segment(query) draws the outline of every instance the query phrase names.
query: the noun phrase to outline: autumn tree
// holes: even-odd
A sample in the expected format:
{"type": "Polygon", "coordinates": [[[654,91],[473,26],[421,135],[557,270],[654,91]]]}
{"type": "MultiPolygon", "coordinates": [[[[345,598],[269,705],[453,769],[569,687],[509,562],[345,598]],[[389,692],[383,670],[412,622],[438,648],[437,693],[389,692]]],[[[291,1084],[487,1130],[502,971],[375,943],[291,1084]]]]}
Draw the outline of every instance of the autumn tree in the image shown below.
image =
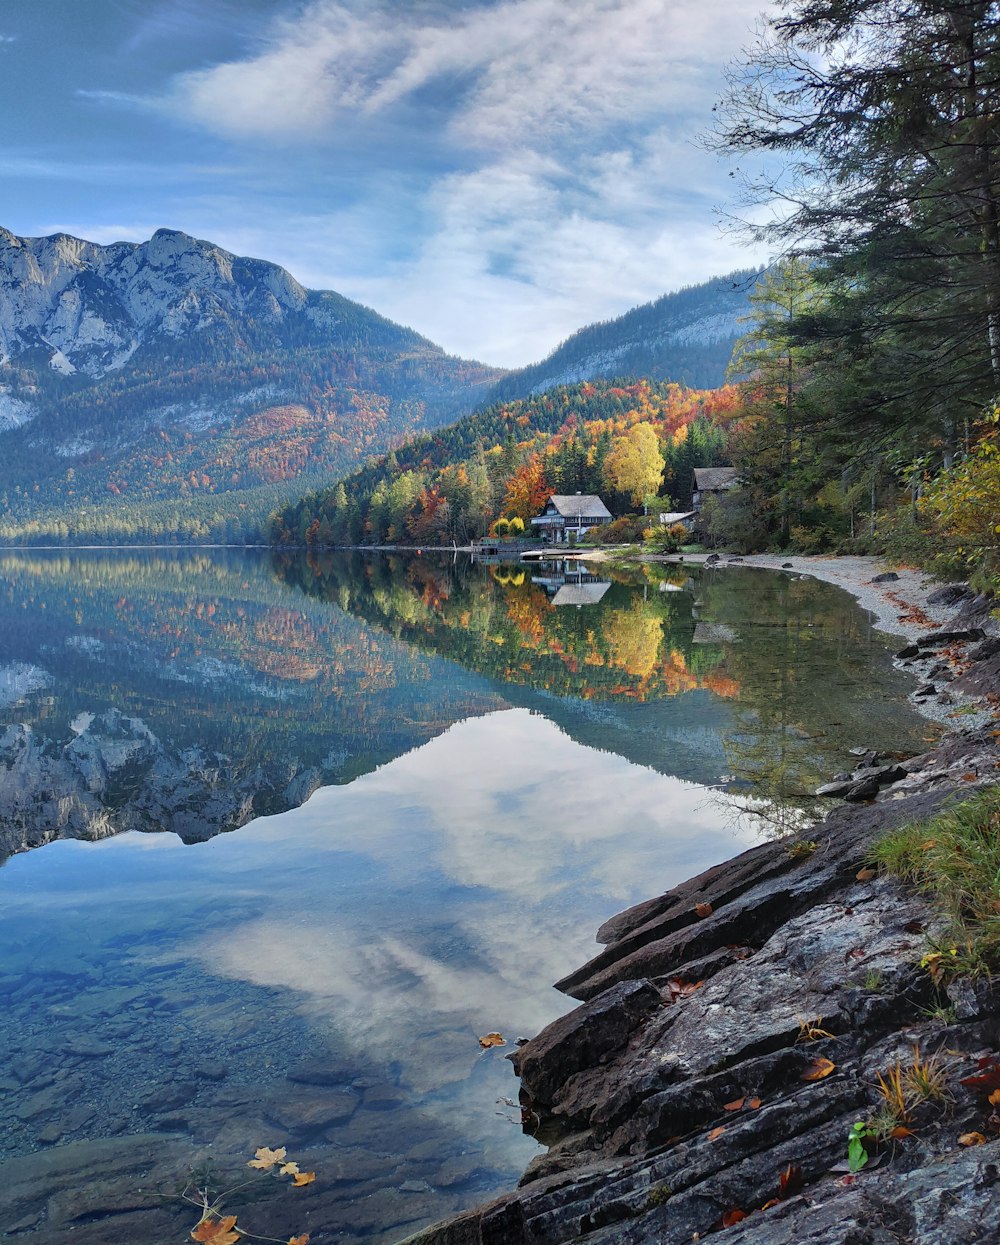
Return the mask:
{"type": "Polygon", "coordinates": [[[646,422],[635,425],[624,434],[614,440],[605,462],[605,472],[611,487],[619,493],[625,495],[635,507],[641,506],[645,495],[659,492],[663,480],[664,462],[658,435],[653,427],[646,422]]]}

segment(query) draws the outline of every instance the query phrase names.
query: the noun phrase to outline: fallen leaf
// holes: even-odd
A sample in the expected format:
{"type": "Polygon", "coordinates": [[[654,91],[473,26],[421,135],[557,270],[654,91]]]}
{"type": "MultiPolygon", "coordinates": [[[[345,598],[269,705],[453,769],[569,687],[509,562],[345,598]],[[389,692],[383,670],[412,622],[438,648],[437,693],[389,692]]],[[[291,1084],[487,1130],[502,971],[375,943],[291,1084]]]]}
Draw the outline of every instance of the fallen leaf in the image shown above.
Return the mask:
{"type": "Polygon", "coordinates": [[[287,1245],[308,1245],[310,1238],[309,1234],[308,1233],[290,1238],[287,1245]]]}
{"type": "Polygon", "coordinates": [[[801,1170],[797,1165],[789,1163],[779,1176],[779,1197],[783,1199],[791,1196],[801,1188],[804,1183],[801,1170]]]}
{"type": "Polygon", "coordinates": [[[275,1164],[283,1162],[286,1157],[286,1148],[271,1149],[265,1146],[257,1149],[255,1153],[255,1159],[249,1161],[247,1165],[260,1170],[270,1170],[275,1164]]]}
{"type": "Polygon", "coordinates": [[[279,1173],[281,1176],[298,1174],[299,1170],[298,1163],[291,1161],[286,1163],[280,1168],[279,1173]]]}
{"type": "Polygon", "coordinates": [[[937,840],[933,839],[929,839],[920,844],[920,850],[925,851],[933,850],[938,844],[937,840]]]}
{"type": "Polygon", "coordinates": [[[755,1110],[759,1109],[761,1105],[761,1099],[758,1097],[753,1097],[747,1100],[747,1105],[750,1109],[755,1110]]]}
{"type": "Polygon", "coordinates": [[[865,955],[865,951],[859,948],[855,948],[848,951],[845,956],[845,959],[863,959],[865,955]]]}
{"type": "Polygon", "coordinates": [[[737,1111],[743,1107],[746,1100],[745,1096],[723,1105],[723,1110],[728,1112],[737,1111]]]}
{"type": "Polygon", "coordinates": [[[971,782],[976,780],[978,776],[975,772],[967,772],[963,773],[961,777],[963,782],[971,782]]]}
{"type": "Polygon", "coordinates": [[[748,1217],[748,1213],[738,1208],[733,1208],[725,1213],[722,1218],[722,1226],[727,1227],[735,1225],[748,1217]]]}
{"type": "Polygon", "coordinates": [[[988,1101],[991,1105],[996,1106],[1000,1105],[1000,1088],[992,1092],[988,1097],[988,1101]]]}
{"type": "Polygon", "coordinates": [[[663,988],[663,992],[666,996],[666,1002],[675,1003],[677,999],[691,995],[703,985],[703,981],[689,982],[680,978],[669,978],[663,988]]]}
{"type": "Polygon", "coordinates": [[[873,879],[876,875],[876,870],[869,868],[863,868],[856,873],[856,880],[860,882],[865,882],[873,879]]]}
{"type": "Polygon", "coordinates": [[[701,902],[694,905],[694,910],[697,916],[702,919],[706,918],[712,914],[713,908],[711,904],[707,902],[701,902]]]}
{"type": "Polygon", "coordinates": [[[494,1047],[502,1046],[506,1044],[505,1040],[500,1033],[493,1032],[479,1038],[478,1040],[481,1047],[487,1049],[494,1047]]]}
{"type": "Polygon", "coordinates": [[[722,1136],[726,1130],[725,1126],[718,1126],[710,1131],[706,1136],[708,1141],[712,1142],[722,1136]]]}
{"type": "Polygon", "coordinates": [[[957,1140],[959,1145],[967,1147],[986,1143],[987,1139],[983,1134],[977,1131],[973,1131],[959,1136],[957,1140]]]}
{"type": "Polygon", "coordinates": [[[904,1139],[915,1135],[914,1131],[904,1126],[895,1126],[889,1134],[892,1139],[904,1139]]]}
{"type": "Polygon", "coordinates": [[[772,1198],[766,1202],[760,1207],[761,1211],[766,1211],[780,1204],[780,1198],[772,1198]]]}
{"type": "Polygon", "coordinates": [[[836,1064],[825,1057],[818,1057],[808,1064],[800,1076],[800,1080],[812,1082],[820,1080],[830,1075],[836,1068],[836,1064]]]}
{"type": "Polygon", "coordinates": [[[991,1093],[996,1090],[1000,1089],[1000,1059],[995,1055],[990,1055],[980,1059],[977,1064],[977,1073],[960,1079],[960,1084],[980,1092],[991,1093]]]}
{"type": "Polygon", "coordinates": [[[293,1177],[293,1187],[302,1187],[314,1182],[316,1178],[315,1170],[310,1172],[297,1172],[293,1177]]]}
{"type": "Polygon", "coordinates": [[[236,1223],[237,1216],[233,1215],[220,1218],[205,1218],[191,1232],[191,1238],[205,1245],[235,1245],[240,1239],[240,1233],[233,1230],[236,1223]]]}

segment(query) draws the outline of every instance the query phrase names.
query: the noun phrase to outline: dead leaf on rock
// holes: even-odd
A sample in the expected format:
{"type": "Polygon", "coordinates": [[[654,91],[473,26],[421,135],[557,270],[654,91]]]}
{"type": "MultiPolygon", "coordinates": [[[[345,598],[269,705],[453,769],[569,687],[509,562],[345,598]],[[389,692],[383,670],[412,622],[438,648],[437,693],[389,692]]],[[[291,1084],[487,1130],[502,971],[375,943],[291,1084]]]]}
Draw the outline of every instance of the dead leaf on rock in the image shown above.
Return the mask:
{"type": "Polygon", "coordinates": [[[750,1109],[755,1110],[759,1109],[761,1105],[761,1099],[758,1097],[752,1097],[747,1100],[747,1105],[750,1109]]]}
{"type": "Polygon", "coordinates": [[[818,1057],[808,1064],[799,1078],[804,1081],[813,1082],[826,1078],[836,1069],[836,1064],[825,1057],[818,1057]]]}
{"type": "Polygon", "coordinates": [[[745,1096],[724,1104],[723,1109],[728,1112],[738,1111],[743,1107],[746,1100],[745,1096]]]}
{"type": "Polygon", "coordinates": [[[992,1092],[988,1097],[989,1104],[995,1106],[1000,1106],[1000,1088],[992,1092]]]}
{"type": "Polygon", "coordinates": [[[761,1211],[766,1211],[776,1206],[780,1205],[780,1198],[771,1198],[760,1207],[761,1211]]]}
{"type": "Polygon", "coordinates": [[[981,1132],[976,1131],[972,1131],[959,1136],[957,1140],[959,1145],[969,1147],[986,1143],[987,1139],[981,1132]]]}
{"type": "Polygon", "coordinates": [[[284,1161],[286,1157],[286,1147],[274,1149],[265,1146],[258,1148],[255,1152],[255,1158],[249,1161],[247,1165],[260,1170],[269,1170],[275,1165],[284,1161]]]}
{"type": "Polygon", "coordinates": [[[697,916],[702,919],[706,918],[714,912],[711,903],[705,902],[699,902],[694,906],[694,910],[697,916]]]}
{"type": "Polygon", "coordinates": [[[284,1164],[279,1171],[279,1175],[284,1176],[297,1174],[299,1171],[298,1163],[291,1161],[284,1164]]]}
{"type": "Polygon", "coordinates": [[[724,1228],[737,1224],[748,1217],[748,1212],[738,1208],[733,1208],[725,1213],[722,1218],[722,1225],[724,1228]]]}
{"type": "Polygon", "coordinates": [[[500,1033],[493,1032],[479,1038],[479,1045],[484,1049],[506,1045],[506,1042],[500,1033]]]}
{"type": "Polygon", "coordinates": [[[293,1177],[293,1187],[302,1187],[310,1184],[314,1182],[316,1178],[315,1170],[310,1172],[297,1172],[293,1177]]]}
{"type": "Polygon", "coordinates": [[[295,1237],[289,1238],[288,1245],[308,1245],[311,1236],[307,1233],[295,1237]]]}
{"type": "Polygon", "coordinates": [[[876,875],[876,870],[871,868],[863,868],[856,873],[856,880],[860,882],[865,882],[873,879],[876,875]]]}
{"type": "Polygon", "coordinates": [[[678,999],[689,996],[702,987],[704,981],[690,982],[680,978],[669,978],[660,992],[666,1005],[675,1003],[678,999]]]}
{"type": "Polygon", "coordinates": [[[235,1245],[240,1239],[240,1233],[234,1230],[237,1217],[233,1215],[220,1218],[205,1218],[191,1232],[191,1238],[205,1245],[235,1245]]]}
{"type": "Polygon", "coordinates": [[[706,1137],[708,1141],[712,1142],[722,1136],[726,1130],[725,1126],[718,1126],[707,1133],[706,1137]]]}
{"type": "Polygon", "coordinates": [[[990,1093],[1000,1088],[1000,1059],[995,1055],[989,1055],[980,1059],[977,1064],[977,1073],[960,1079],[960,1084],[979,1092],[990,1093]]]}
{"type": "Polygon", "coordinates": [[[895,1126],[890,1133],[890,1137],[897,1140],[915,1136],[914,1131],[904,1126],[895,1126]]]}

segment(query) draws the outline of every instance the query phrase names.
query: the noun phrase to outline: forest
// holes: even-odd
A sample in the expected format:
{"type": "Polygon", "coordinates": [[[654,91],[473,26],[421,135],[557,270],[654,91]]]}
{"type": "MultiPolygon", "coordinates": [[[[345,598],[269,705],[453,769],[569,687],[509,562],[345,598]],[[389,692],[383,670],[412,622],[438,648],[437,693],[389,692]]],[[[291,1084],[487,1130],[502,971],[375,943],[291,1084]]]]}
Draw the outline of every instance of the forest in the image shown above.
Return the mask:
{"type": "Polygon", "coordinates": [[[271,534],[276,542],[313,544],[458,539],[526,524],[549,492],[597,492],[617,514],[647,509],[657,501],[687,507],[692,465],[735,465],[740,486],[704,512],[703,539],[735,549],[884,552],[992,583],[1000,567],[1000,167],[1000,23],[996,4],[917,1],[903,6],[866,0],[790,0],[765,22],[756,43],[732,69],[708,144],[738,161],[747,237],[770,248],[776,258],[750,295],[750,314],[730,366],[731,385],[713,393],[643,380],[568,386],[519,402],[503,403],[367,466],[334,489],[320,490],[276,514],[271,534]]]}
{"type": "Polygon", "coordinates": [[[493,405],[446,428],[418,437],[331,488],[315,491],[275,515],[271,532],[275,544],[320,545],[396,542],[436,544],[474,539],[494,529],[523,533],[551,493],[594,493],[602,496],[613,513],[624,513],[650,503],[689,505],[693,468],[721,462],[727,438],[725,428],[737,411],[736,389],[692,390],[670,382],[598,380],[551,389],[535,397],[493,405]]]}

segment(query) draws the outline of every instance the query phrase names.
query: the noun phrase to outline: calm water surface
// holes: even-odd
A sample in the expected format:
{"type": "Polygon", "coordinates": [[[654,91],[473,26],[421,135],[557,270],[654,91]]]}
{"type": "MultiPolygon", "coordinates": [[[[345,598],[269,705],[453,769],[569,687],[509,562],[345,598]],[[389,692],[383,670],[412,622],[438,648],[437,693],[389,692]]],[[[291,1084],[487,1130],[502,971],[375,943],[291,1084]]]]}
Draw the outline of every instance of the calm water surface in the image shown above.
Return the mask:
{"type": "Polygon", "coordinates": [[[187,1173],[211,1163],[214,1188],[236,1182],[257,1145],[284,1145],[317,1182],[294,1193],[267,1182],[235,1197],[241,1224],[275,1236],[310,1231],[314,1241],[388,1241],[510,1186],[539,1147],[521,1131],[506,1048],[481,1051],[478,1035],[528,1036],[571,1005],[549,984],[594,953],[593,932],[607,916],[737,852],[762,831],[741,810],[764,802],[779,823],[813,809],[807,793],[846,762],[850,745],[921,751],[929,727],[910,710],[886,646],[843,592],[815,582],[745,571],[696,572],[658,566],[624,575],[557,565],[529,570],[427,559],[114,552],[0,557],[0,989],[1,1227],[29,1241],[183,1240],[198,1215],[175,1196],[187,1173]]]}

